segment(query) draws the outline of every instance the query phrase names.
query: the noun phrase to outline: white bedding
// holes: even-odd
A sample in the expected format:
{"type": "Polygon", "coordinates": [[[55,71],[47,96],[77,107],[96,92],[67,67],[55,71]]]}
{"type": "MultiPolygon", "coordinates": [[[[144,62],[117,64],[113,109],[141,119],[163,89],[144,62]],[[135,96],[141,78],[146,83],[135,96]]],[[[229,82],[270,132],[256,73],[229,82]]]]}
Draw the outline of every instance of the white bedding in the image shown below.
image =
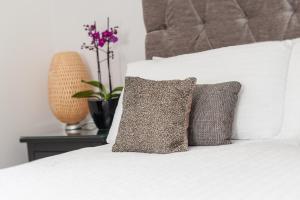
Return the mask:
{"type": "MultiPolygon", "coordinates": [[[[288,72],[291,54],[300,55],[293,51],[295,46],[300,46],[300,43],[295,44],[290,41],[273,41],[269,42],[254,43],[245,45],[233,46],[168,58],[162,60],[150,61],[140,61],[128,64],[126,76],[135,76],[152,80],[161,80],[184,79],[191,77],[197,78],[197,84],[212,84],[230,81],[238,81],[243,85],[239,94],[239,100],[236,107],[235,119],[233,125],[233,139],[261,139],[272,138],[280,134],[283,119],[284,109],[284,103],[286,92],[287,79],[289,79],[288,72]]],[[[118,128],[122,112],[122,101],[120,101],[109,136],[108,141],[114,141],[118,128]]],[[[294,94],[295,89],[299,89],[296,83],[294,89],[289,89],[290,93],[294,94]]],[[[298,101],[294,101],[291,107],[296,108],[298,101]]],[[[295,73],[294,77],[299,77],[299,73],[295,73]]],[[[293,99],[300,99],[297,95],[293,99]]],[[[291,114],[289,119],[296,115],[291,114]]],[[[294,81],[288,86],[293,85],[294,81]]],[[[300,59],[294,58],[295,61],[300,59]]],[[[287,126],[291,126],[288,122],[287,126]]]]}
{"type": "Polygon", "coordinates": [[[264,141],[238,141],[231,145],[211,147],[192,147],[189,152],[164,155],[157,155],[134,153],[112,153],[110,145],[93,148],[88,148],[44,159],[8,169],[0,170],[0,200],[7,200],[122,200],[175,200],[179,199],[224,200],[300,200],[300,141],[292,141],[266,140],[264,141]]]}

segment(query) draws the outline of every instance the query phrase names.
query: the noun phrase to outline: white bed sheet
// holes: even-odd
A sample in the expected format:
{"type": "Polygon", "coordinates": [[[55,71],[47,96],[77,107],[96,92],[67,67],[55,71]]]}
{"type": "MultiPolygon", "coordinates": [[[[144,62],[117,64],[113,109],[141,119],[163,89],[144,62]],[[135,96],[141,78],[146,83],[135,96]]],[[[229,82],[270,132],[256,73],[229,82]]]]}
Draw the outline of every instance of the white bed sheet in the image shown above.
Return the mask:
{"type": "Polygon", "coordinates": [[[137,153],[111,153],[111,145],[83,149],[52,157],[15,167],[0,170],[0,200],[7,200],[124,200],[179,200],[190,199],[213,200],[299,200],[300,196],[300,141],[292,141],[266,140],[264,141],[238,141],[231,145],[211,147],[192,147],[188,152],[165,155],[156,155],[137,153]]]}

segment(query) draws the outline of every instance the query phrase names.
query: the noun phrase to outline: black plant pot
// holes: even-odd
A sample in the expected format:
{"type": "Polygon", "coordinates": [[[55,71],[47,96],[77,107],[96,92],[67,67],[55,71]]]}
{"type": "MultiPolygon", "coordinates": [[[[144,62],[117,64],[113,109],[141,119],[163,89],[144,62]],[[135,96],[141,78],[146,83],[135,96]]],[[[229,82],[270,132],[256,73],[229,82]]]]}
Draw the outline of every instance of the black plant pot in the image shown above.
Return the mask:
{"type": "Polygon", "coordinates": [[[115,112],[118,103],[118,99],[114,99],[107,101],[93,99],[89,99],[88,102],[90,113],[98,129],[102,130],[105,129],[109,129],[111,126],[112,122],[115,112]]]}

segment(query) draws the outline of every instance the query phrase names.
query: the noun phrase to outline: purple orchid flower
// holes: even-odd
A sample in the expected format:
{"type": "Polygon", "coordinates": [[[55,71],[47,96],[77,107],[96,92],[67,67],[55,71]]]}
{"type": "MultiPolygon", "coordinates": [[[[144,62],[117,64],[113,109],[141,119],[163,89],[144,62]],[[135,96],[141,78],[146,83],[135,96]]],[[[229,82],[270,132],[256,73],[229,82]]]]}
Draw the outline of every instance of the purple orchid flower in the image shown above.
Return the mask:
{"type": "Polygon", "coordinates": [[[98,32],[94,32],[92,35],[92,40],[95,41],[99,40],[100,38],[100,33],[98,32]]]}
{"type": "Polygon", "coordinates": [[[94,24],[90,25],[83,25],[84,29],[87,33],[91,40],[89,44],[85,43],[82,44],[81,48],[96,52],[97,61],[98,75],[98,80],[101,84],[101,72],[100,63],[104,60],[100,60],[100,53],[103,52],[106,54],[106,58],[109,75],[109,88],[111,92],[112,90],[111,76],[110,67],[110,60],[115,58],[114,57],[114,52],[111,47],[110,43],[114,43],[118,42],[119,38],[117,37],[118,31],[118,27],[117,26],[113,27],[110,27],[109,22],[109,17],[107,20],[107,28],[103,31],[98,31],[96,21],[94,24]]]}
{"type": "Polygon", "coordinates": [[[113,33],[107,30],[103,32],[102,33],[102,37],[105,38],[110,38],[113,34],[113,33]]]}
{"type": "Polygon", "coordinates": [[[98,45],[99,47],[103,47],[105,45],[106,41],[105,39],[101,38],[98,40],[98,45]]]}
{"type": "Polygon", "coordinates": [[[90,27],[90,31],[94,31],[96,28],[96,26],[95,25],[91,25],[90,27]]]}
{"type": "Polygon", "coordinates": [[[118,41],[118,37],[117,37],[114,35],[112,35],[109,40],[111,41],[109,42],[116,43],[118,41]]]}

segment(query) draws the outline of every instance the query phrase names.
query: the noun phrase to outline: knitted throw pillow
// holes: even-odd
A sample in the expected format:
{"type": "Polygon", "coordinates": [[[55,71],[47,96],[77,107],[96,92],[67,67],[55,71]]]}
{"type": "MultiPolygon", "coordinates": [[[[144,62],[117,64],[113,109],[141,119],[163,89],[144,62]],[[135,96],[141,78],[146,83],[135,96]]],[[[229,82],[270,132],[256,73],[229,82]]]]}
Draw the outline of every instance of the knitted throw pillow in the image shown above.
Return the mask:
{"type": "Polygon", "coordinates": [[[234,118],[234,113],[236,105],[238,98],[238,94],[241,88],[241,84],[238,82],[228,82],[224,83],[209,85],[197,85],[194,91],[193,97],[192,110],[190,115],[189,138],[189,145],[193,146],[210,145],[216,145],[231,144],[232,126],[234,118]]]}

